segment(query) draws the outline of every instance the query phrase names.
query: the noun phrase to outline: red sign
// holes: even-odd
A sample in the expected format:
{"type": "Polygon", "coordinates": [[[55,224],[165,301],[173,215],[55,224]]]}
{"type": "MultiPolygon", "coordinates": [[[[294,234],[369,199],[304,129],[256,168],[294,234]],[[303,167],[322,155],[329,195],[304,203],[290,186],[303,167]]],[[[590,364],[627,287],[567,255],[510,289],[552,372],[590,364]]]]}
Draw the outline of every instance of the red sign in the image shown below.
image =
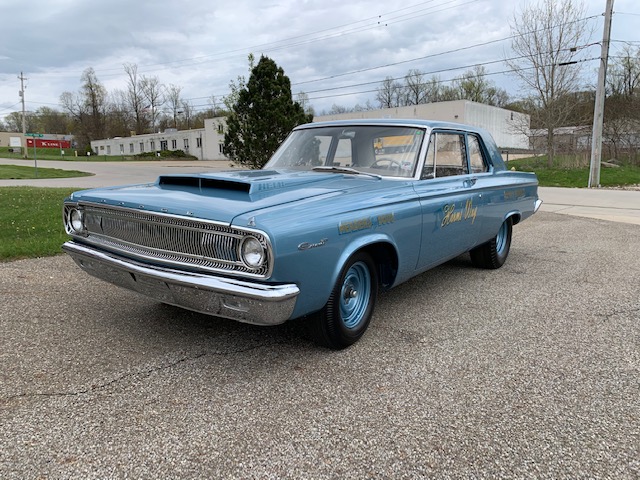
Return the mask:
{"type": "Polygon", "coordinates": [[[51,140],[36,138],[37,139],[30,138],[26,138],[27,146],[33,148],[34,144],[34,139],[36,148],[46,148],[67,149],[71,149],[71,142],[68,140],[51,140]]]}

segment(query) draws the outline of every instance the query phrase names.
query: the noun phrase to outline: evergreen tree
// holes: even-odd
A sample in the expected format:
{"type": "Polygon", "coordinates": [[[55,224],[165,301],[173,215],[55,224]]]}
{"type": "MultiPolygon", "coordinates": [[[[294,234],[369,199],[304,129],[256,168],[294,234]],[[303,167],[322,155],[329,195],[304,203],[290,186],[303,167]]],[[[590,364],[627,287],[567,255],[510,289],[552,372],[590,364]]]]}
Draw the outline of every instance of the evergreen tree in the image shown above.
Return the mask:
{"type": "Polygon", "coordinates": [[[313,116],[305,113],[303,107],[297,102],[293,101],[289,79],[275,62],[263,55],[257,65],[252,68],[250,77],[246,85],[237,92],[236,100],[227,119],[227,129],[224,142],[225,154],[235,163],[251,168],[260,168],[264,165],[293,128],[298,125],[312,121],[313,116]]]}

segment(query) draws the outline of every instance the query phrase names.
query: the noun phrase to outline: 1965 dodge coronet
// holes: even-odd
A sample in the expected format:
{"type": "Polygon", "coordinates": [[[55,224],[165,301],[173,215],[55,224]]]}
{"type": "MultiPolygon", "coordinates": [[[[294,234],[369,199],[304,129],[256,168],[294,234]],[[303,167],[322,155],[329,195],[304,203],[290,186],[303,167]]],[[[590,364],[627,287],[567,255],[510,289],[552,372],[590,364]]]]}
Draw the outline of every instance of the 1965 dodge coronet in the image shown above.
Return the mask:
{"type": "Polygon", "coordinates": [[[263,169],[192,175],[162,175],[155,183],[75,192],[65,200],[63,211],[65,229],[72,239],[62,246],[86,273],[167,303],[204,313],[260,325],[271,325],[306,316],[321,342],[332,348],[343,348],[356,342],[368,327],[379,290],[391,288],[439,264],[468,251],[475,266],[496,269],[506,261],[510,248],[513,226],[536,212],[540,204],[535,174],[508,171],[492,138],[483,130],[458,124],[413,120],[366,120],[307,124],[295,128],[263,169]]]}

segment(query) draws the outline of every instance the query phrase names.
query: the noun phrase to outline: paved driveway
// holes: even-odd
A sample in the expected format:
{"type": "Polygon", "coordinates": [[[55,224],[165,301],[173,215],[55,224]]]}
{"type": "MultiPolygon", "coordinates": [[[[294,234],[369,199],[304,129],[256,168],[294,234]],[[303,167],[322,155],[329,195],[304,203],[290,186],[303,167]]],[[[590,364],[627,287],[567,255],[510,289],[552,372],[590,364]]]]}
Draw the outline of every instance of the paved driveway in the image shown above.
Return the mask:
{"type": "Polygon", "coordinates": [[[0,264],[0,478],[327,478],[607,478],[640,478],[640,295],[640,226],[541,212],[514,229],[514,243],[508,263],[498,271],[475,270],[465,256],[414,279],[381,297],[371,328],[358,344],[340,353],[321,349],[307,339],[299,322],[271,328],[244,325],[170,308],[86,276],[65,256],[0,264]]]}

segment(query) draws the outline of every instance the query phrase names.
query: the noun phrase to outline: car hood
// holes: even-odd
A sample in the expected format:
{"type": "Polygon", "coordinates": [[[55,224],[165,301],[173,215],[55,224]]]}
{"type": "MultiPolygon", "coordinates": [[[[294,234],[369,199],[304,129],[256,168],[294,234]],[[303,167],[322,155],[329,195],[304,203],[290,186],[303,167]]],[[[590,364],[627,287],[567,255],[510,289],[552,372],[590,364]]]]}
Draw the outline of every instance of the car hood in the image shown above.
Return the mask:
{"type": "Polygon", "coordinates": [[[105,188],[76,192],[70,198],[74,201],[96,203],[213,220],[231,224],[235,217],[275,206],[288,204],[315,197],[334,196],[349,190],[382,182],[379,178],[332,173],[267,170],[253,170],[195,174],[161,175],[155,183],[149,184],[105,188]]]}

